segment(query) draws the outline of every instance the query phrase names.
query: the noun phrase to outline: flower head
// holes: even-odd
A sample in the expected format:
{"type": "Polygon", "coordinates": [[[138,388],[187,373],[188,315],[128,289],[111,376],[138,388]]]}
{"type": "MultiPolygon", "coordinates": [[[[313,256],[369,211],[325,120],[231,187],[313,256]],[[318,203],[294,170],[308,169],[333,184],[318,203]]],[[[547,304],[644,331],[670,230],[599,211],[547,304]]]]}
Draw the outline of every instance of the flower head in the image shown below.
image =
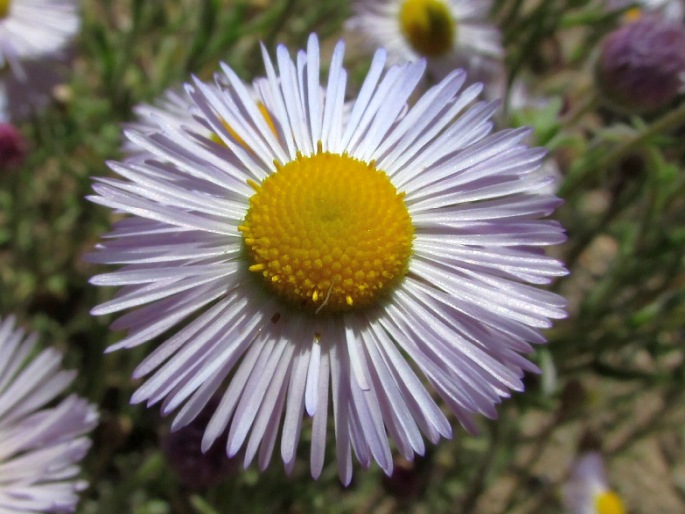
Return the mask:
{"type": "Polygon", "coordinates": [[[14,73],[20,77],[24,76],[21,61],[32,60],[54,55],[62,50],[74,36],[78,30],[80,23],[77,11],[77,3],[73,0],[0,0],[0,69],[8,62],[14,73]]]}
{"type": "Polygon", "coordinates": [[[682,90],[685,71],[685,28],[682,24],[669,22],[655,17],[643,17],[616,30],[608,35],[602,43],[596,72],[597,84],[607,103],[620,110],[631,112],[647,112],[662,108],[671,103],[682,90]]]}
{"type": "Polygon", "coordinates": [[[86,400],[72,395],[53,405],[53,400],[66,389],[76,373],[60,370],[61,353],[53,349],[46,349],[33,357],[37,336],[24,337],[23,331],[14,328],[14,319],[10,317],[0,323],[0,442],[0,512],[24,513],[47,512],[74,512],[79,492],[86,487],[87,483],[76,478],[79,472],[78,464],[90,446],[90,441],[85,435],[93,429],[97,422],[97,411],[86,400]]]}
{"type": "Polygon", "coordinates": [[[227,429],[226,451],[230,457],[243,450],[246,466],[256,457],[261,468],[267,467],[280,434],[280,453],[287,470],[292,470],[303,422],[312,423],[311,470],[317,478],[324,463],[328,414],[333,412],[339,475],[348,484],[352,473],[352,451],[365,468],[375,461],[389,475],[393,464],[389,439],[407,460],[425,452],[424,437],[433,442],[452,435],[450,424],[419,376],[423,376],[466,428],[475,432],[474,413],[494,417],[499,400],[522,388],[523,371],[537,369],[521,355],[545,340],[539,332],[564,315],[564,300],[536,287],[566,273],[561,263],[544,255],[541,248],[564,240],[560,225],[543,219],[560,201],[545,192],[548,180],[534,173],[545,153],[520,143],[530,132],[524,129],[491,132],[496,103],[477,102],[480,84],[464,89],[465,73],[455,70],[408,109],[407,104],[425,69],[424,61],[385,68],[386,52],[378,50],[357,98],[345,115],[346,70],[342,67],[343,43],[335,47],[326,86],[320,86],[319,43],[314,35],[293,62],[284,46],[277,50],[278,72],[264,50],[267,84],[255,97],[227,65],[214,86],[195,80],[187,88],[195,118],[203,123],[210,137],[170,123],[153,132],[128,131],[128,138],[155,157],[142,162],[109,163],[122,178],[98,178],[91,200],[131,216],[119,222],[88,259],[126,267],[91,279],[96,286],[122,286],[116,297],[92,310],[97,316],[133,308],[111,325],[129,333],[110,350],[135,347],[178,326],[137,368],[134,376],[148,379],[134,394],[133,402],[162,403],[164,414],[180,408],[173,425],[177,428],[191,422],[218,391],[222,398],[206,429],[202,445],[205,450],[227,429]]]}
{"type": "Polygon", "coordinates": [[[580,456],[574,463],[570,478],[563,489],[563,498],[565,506],[569,509],[569,514],[625,514],[626,511],[620,498],[617,493],[611,490],[608,486],[601,455],[595,452],[589,452],[580,456]]]}
{"type": "Polygon", "coordinates": [[[488,0],[357,0],[353,4],[355,15],[348,23],[348,27],[362,36],[371,48],[383,47],[388,49],[389,61],[396,63],[426,58],[430,75],[439,80],[455,69],[461,67],[469,71],[471,80],[494,75],[498,69],[497,62],[503,55],[499,31],[486,21],[492,3],[488,0]]]}

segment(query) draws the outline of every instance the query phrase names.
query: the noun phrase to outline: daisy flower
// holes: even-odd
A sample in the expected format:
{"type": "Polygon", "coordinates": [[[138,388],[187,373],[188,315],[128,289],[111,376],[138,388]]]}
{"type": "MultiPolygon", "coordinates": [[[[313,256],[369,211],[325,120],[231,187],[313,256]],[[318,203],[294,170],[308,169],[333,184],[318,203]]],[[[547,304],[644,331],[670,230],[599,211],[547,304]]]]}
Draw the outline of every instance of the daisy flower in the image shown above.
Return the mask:
{"type": "Polygon", "coordinates": [[[95,407],[82,398],[72,395],[55,404],[56,397],[66,389],[75,377],[75,372],[60,370],[61,353],[53,349],[46,349],[35,355],[36,335],[25,337],[23,331],[14,328],[14,318],[10,317],[0,323],[0,442],[0,514],[12,514],[46,512],[74,512],[78,499],[78,493],[86,487],[87,483],[76,478],[80,471],[78,464],[91,445],[86,435],[96,425],[98,416],[95,407]]]}
{"type": "Polygon", "coordinates": [[[425,452],[424,438],[432,442],[452,435],[451,425],[424,383],[424,378],[469,431],[476,432],[475,414],[496,417],[495,403],[522,389],[522,373],[538,369],[521,355],[545,340],[539,331],[565,315],[563,298],[535,287],[566,273],[561,263],[544,255],[542,248],[565,240],[557,222],[540,219],[552,213],[560,200],[544,192],[548,181],[534,173],[545,153],[520,143],[530,133],[526,128],[492,133],[496,103],[477,101],[481,85],[464,88],[465,72],[455,70],[407,109],[408,101],[426,69],[423,61],[385,68],[386,52],[379,49],[348,115],[344,115],[346,80],[343,42],[335,46],[325,87],[320,84],[319,42],[314,35],[293,61],[284,46],[278,47],[275,65],[263,49],[268,86],[258,92],[268,120],[247,87],[227,65],[214,86],[195,80],[187,86],[195,117],[214,135],[210,138],[171,123],[152,133],[128,131],[126,137],[155,157],[142,162],[111,162],[109,167],[122,178],[97,178],[91,200],[131,216],[119,221],[88,260],[125,267],[90,279],[97,286],[122,286],[115,298],[92,309],[95,316],[130,310],[111,324],[128,335],[109,349],[132,348],[167,334],[133,373],[136,378],[147,377],[131,401],[162,405],[163,414],[178,410],[172,427],[179,428],[191,422],[218,391],[221,397],[204,434],[202,447],[207,450],[224,431],[227,456],[242,452],[246,467],[256,458],[262,470],[268,465],[280,435],[280,454],[288,473],[293,467],[303,422],[311,422],[310,472],[318,478],[324,463],[328,416],[332,411],[339,476],[345,485],[352,479],[352,451],[364,468],[375,462],[389,475],[393,465],[390,441],[407,460],[425,452]]]}
{"type": "Polygon", "coordinates": [[[24,75],[20,61],[37,59],[54,55],[62,50],[78,31],[80,22],[77,10],[77,3],[73,0],[0,0],[0,69],[8,62],[15,75],[22,79],[24,75]]]}
{"type": "Polygon", "coordinates": [[[491,79],[500,69],[499,61],[503,55],[499,30],[487,21],[491,6],[491,0],[356,0],[353,5],[355,15],[346,23],[349,29],[361,35],[370,48],[386,47],[390,62],[395,63],[427,58],[429,72],[433,78],[439,80],[456,68],[467,68],[471,80],[491,79]]]}
{"type": "Polygon", "coordinates": [[[563,490],[563,496],[564,504],[568,510],[569,514],[625,514],[626,511],[619,496],[609,488],[605,474],[604,467],[601,455],[595,452],[589,452],[580,456],[574,463],[571,476],[563,490]]]}

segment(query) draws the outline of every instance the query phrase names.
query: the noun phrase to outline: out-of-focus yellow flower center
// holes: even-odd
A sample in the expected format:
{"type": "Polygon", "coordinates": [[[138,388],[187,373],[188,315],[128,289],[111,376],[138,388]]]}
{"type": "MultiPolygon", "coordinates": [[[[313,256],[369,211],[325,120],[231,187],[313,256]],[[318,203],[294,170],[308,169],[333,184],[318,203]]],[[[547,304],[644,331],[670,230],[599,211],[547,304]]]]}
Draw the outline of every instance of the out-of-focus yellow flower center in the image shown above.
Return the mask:
{"type": "Polygon", "coordinates": [[[0,19],[5,18],[9,13],[10,8],[11,0],[0,0],[0,19]]]}
{"type": "Polygon", "coordinates": [[[624,20],[627,22],[632,22],[637,20],[641,18],[643,13],[641,9],[637,7],[633,7],[633,8],[628,9],[623,15],[624,20]]]}
{"type": "Polygon", "coordinates": [[[423,56],[435,57],[448,53],[453,46],[456,29],[449,7],[443,0],[405,0],[402,4],[400,11],[400,23],[402,32],[414,50],[423,56]]]}
{"type": "Polygon", "coordinates": [[[597,495],[595,499],[595,505],[597,514],[625,514],[626,511],[620,498],[614,491],[607,491],[597,495]]]}
{"type": "MultiPolygon", "coordinates": [[[[257,105],[261,114],[264,118],[272,132],[277,135],[276,127],[268,110],[262,102],[258,102],[257,105]]],[[[248,146],[240,136],[226,121],[222,119],[222,124],[232,138],[245,149],[250,150],[248,146]]],[[[224,145],[224,143],[217,133],[212,133],[210,137],[212,140],[218,144],[224,145]]]]}
{"type": "Polygon", "coordinates": [[[277,170],[260,184],[248,181],[256,192],[251,198],[244,222],[240,227],[251,262],[250,271],[260,274],[271,288],[287,302],[317,312],[331,313],[368,306],[397,284],[406,273],[411,252],[414,229],[402,194],[398,192],[386,174],[371,164],[346,155],[323,152],[320,147],[316,154],[307,156],[298,155],[296,159],[284,165],[277,164],[277,170]]]}

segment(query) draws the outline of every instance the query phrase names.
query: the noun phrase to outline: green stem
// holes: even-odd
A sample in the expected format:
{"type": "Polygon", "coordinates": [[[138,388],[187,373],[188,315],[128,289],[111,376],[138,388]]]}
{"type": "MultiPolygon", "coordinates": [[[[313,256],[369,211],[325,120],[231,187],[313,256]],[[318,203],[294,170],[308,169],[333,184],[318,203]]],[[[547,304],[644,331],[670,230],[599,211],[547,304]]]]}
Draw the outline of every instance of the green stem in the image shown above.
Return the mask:
{"type": "Polygon", "coordinates": [[[599,103],[599,97],[594,89],[582,92],[585,96],[584,101],[581,101],[574,109],[567,113],[567,115],[562,118],[561,123],[563,127],[571,128],[575,126],[583,116],[597,107],[599,103]]]}
{"type": "Polygon", "coordinates": [[[605,153],[603,157],[594,162],[586,162],[578,168],[570,173],[559,191],[561,197],[568,198],[592,175],[611,166],[630,153],[654,136],[674,129],[685,123],[685,101],[680,106],[661,117],[638,134],[617,145],[605,153]]]}

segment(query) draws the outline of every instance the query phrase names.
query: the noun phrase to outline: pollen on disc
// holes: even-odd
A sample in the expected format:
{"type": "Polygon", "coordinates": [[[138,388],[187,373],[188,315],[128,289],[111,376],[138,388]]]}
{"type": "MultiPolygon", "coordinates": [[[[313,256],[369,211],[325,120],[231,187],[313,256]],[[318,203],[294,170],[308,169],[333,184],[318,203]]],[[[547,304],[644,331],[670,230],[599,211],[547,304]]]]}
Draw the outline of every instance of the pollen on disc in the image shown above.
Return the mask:
{"type": "Polygon", "coordinates": [[[344,154],[320,152],[309,156],[298,155],[296,159],[282,165],[259,185],[253,184],[256,192],[250,199],[248,212],[240,229],[250,260],[249,270],[262,276],[267,287],[292,304],[320,313],[344,311],[368,306],[397,284],[406,273],[412,246],[414,230],[404,199],[384,172],[376,168],[373,162],[367,163],[344,154]]]}

